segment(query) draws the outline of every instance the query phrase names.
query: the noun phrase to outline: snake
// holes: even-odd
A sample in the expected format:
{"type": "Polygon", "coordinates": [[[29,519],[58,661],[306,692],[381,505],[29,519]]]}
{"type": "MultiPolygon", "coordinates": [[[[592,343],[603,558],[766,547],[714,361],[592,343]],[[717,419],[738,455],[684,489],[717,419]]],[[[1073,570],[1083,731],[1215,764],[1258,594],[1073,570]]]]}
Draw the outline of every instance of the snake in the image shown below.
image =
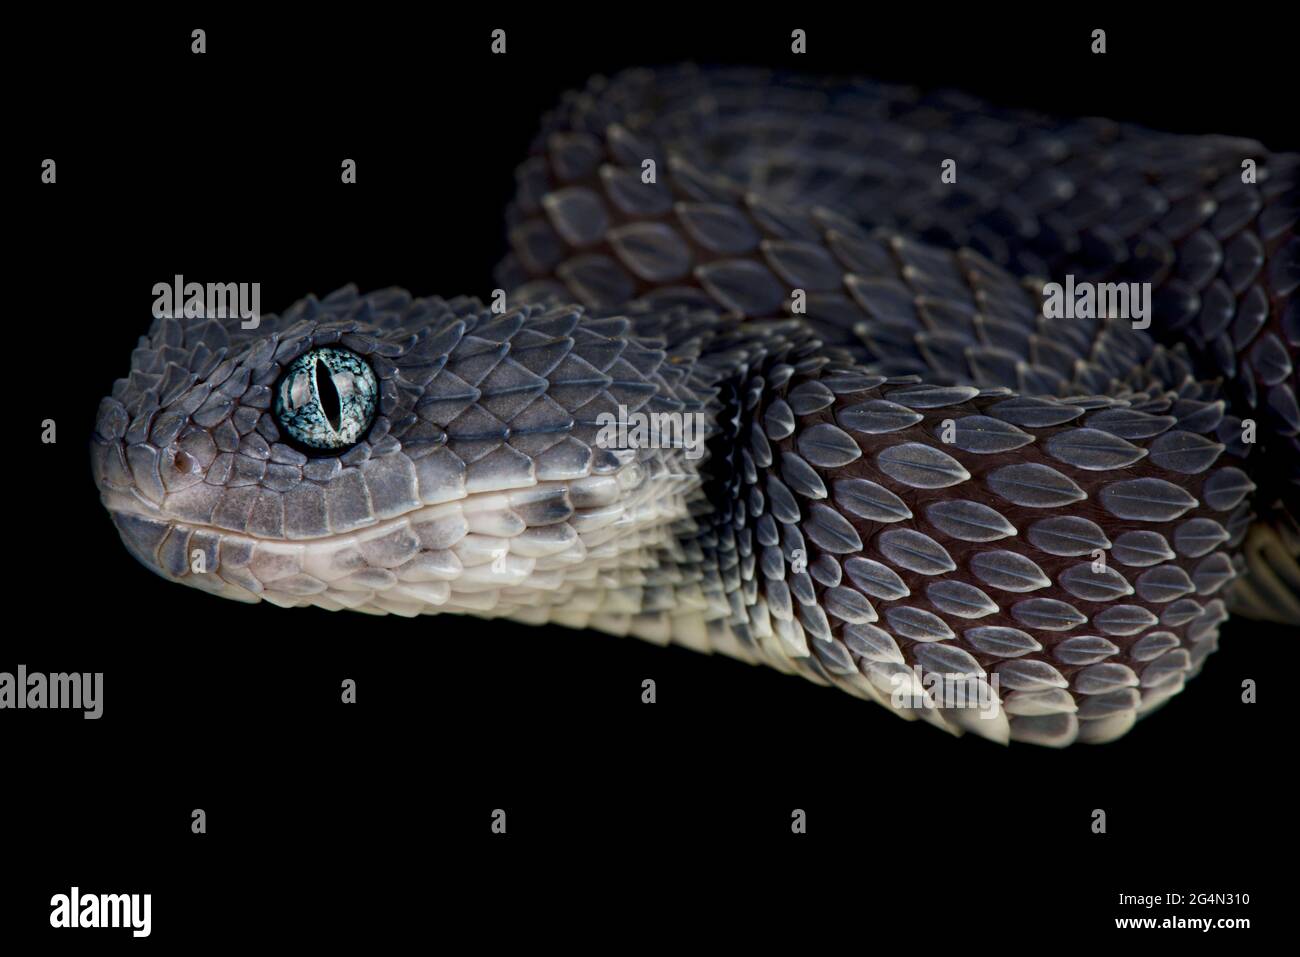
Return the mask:
{"type": "Polygon", "coordinates": [[[834,688],[952,734],[1057,747],[1114,741],[1180,692],[1213,651],[1230,614],[1300,623],[1299,515],[1300,158],[1239,137],[1167,133],[1099,118],[1070,119],[997,107],[961,92],[758,69],[675,65],[595,77],[542,117],[504,217],[508,251],[487,299],[343,287],[247,325],[211,315],[157,314],[98,411],[90,448],[95,485],[125,548],[154,574],[235,601],[409,617],[445,613],[527,625],[560,625],[730,656],[834,688]],[[1064,315],[1049,305],[1055,288],[1096,290],[1064,315]],[[987,706],[967,707],[934,678],[959,678],[987,706]]]}

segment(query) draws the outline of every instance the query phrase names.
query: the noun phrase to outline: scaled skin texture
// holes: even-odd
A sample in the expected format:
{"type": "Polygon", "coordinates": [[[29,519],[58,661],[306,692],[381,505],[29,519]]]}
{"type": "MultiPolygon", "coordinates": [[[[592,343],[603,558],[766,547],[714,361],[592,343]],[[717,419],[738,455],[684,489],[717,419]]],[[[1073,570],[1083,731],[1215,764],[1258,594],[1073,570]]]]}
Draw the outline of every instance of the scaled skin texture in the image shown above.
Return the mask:
{"type": "MultiPolygon", "coordinates": [[[[100,410],[91,452],[97,485],[129,551],[159,575],[230,598],[405,616],[445,612],[594,629],[731,655],[833,686],[949,730],[1054,745],[1112,740],[1179,691],[1216,645],[1230,587],[1254,555],[1246,606],[1291,616],[1288,485],[1259,475],[1260,449],[1242,441],[1241,417],[1256,414],[1269,450],[1294,442],[1294,193],[1294,157],[1268,157],[1252,213],[1207,212],[1190,228],[1170,212],[1205,192],[1220,211],[1250,204],[1228,182],[1238,142],[1184,137],[1181,153],[1158,134],[1075,124],[1000,126],[993,112],[967,136],[971,195],[983,176],[1006,187],[959,216],[936,195],[931,226],[949,220],[952,243],[921,241],[915,202],[871,191],[872,169],[832,164],[836,146],[892,137],[904,155],[875,151],[905,181],[925,158],[936,121],[898,89],[680,69],[603,80],[547,118],[510,213],[512,257],[500,268],[511,306],[501,315],[470,299],[417,299],[400,290],[309,297],[250,331],[220,320],[158,318],[100,410]],[[1051,199],[1055,172],[1085,197],[1123,180],[1161,211],[1142,235],[1169,239],[1147,330],[1122,317],[1045,319],[1041,277],[1056,277],[1031,224],[1052,223],[1069,269],[1086,254],[1061,237],[1071,205],[1051,199]],[[706,448],[609,446],[600,423],[633,416],[700,417],[706,448]],[[1261,262],[1251,271],[1233,256],[1202,264],[1197,228],[1258,239],[1261,262]],[[357,443],[318,449],[294,440],[275,400],[289,367],[298,371],[285,396],[315,437],[362,435],[357,443]],[[1235,289],[1226,345],[1203,328],[1216,283],[1235,289]],[[957,707],[927,679],[964,675],[986,707],[957,707]],[[674,108],[704,85],[714,93],[712,115],[674,108]],[[1206,373],[1225,348],[1253,380],[1206,373]],[[765,146],[799,109],[808,123],[780,149],[765,146]],[[352,400],[368,369],[379,389],[375,404],[352,400]],[[1200,299],[1200,317],[1174,318],[1187,288],[1200,299]],[[1255,288],[1266,299],[1262,317],[1244,321],[1255,288]],[[1272,535],[1265,559],[1245,543],[1272,535]],[[1017,225],[995,219],[1009,207],[1025,213],[1017,225]],[[1006,145],[1015,130],[1035,148],[1006,145]]],[[[972,107],[951,103],[950,124],[976,124],[972,107]]]]}

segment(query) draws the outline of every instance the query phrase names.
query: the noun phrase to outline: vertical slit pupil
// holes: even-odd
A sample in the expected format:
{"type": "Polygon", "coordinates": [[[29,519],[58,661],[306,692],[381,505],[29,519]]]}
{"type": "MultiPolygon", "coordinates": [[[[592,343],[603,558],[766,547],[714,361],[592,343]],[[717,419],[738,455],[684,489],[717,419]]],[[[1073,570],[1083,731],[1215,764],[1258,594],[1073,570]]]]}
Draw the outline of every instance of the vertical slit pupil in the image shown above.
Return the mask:
{"type": "Polygon", "coordinates": [[[332,430],[337,432],[340,426],[341,408],[339,395],[332,381],[330,371],[323,361],[318,358],[315,369],[315,375],[320,406],[332,430]]]}

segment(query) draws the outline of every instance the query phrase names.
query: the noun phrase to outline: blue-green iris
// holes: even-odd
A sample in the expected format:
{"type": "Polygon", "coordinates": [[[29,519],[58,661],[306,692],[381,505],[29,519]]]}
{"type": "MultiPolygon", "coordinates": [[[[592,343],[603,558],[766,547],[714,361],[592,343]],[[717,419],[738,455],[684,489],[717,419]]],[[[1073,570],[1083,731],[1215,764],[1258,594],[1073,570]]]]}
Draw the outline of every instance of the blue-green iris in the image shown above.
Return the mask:
{"type": "Polygon", "coordinates": [[[313,449],[338,450],[354,445],[369,428],[375,413],[378,388],[374,373],[366,362],[352,352],[337,348],[318,348],[304,354],[292,362],[283,375],[276,390],[274,412],[279,425],[296,442],[313,449]]]}

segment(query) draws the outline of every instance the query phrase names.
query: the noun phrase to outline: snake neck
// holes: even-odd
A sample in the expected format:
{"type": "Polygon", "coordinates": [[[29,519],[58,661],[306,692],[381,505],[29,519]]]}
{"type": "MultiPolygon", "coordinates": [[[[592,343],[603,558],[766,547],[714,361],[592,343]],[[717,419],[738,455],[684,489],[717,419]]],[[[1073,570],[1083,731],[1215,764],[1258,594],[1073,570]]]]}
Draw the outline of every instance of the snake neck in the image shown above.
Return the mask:
{"type": "Polygon", "coordinates": [[[568,296],[598,306],[638,297],[683,299],[757,318],[791,313],[797,289],[807,294],[805,320],[824,341],[853,348],[857,359],[891,375],[920,374],[926,381],[1009,385],[1025,395],[1106,392],[1130,355],[1093,338],[1079,321],[1028,324],[1043,304],[1020,283],[1141,284],[1152,291],[1149,327],[1141,338],[1171,350],[1162,383],[1177,390],[1186,371],[1205,384],[1215,381],[1226,407],[1217,438],[1242,454],[1259,489],[1258,513],[1287,552],[1286,568],[1248,556],[1255,583],[1242,591],[1237,611],[1260,618],[1297,605],[1300,552],[1290,547],[1300,511],[1300,234],[1300,158],[1239,138],[1174,135],[1099,119],[1061,119],[1001,109],[967,96],[850,80],[795,78],[757,70],[706,70],[684,65],[600,78],[549,115],[519,175],[519,190],[509,212],[512,254],[498,271],[502,284],[523,294],[568,296]],[[961,173],[936,202],[933,171],[945,157],[956,157],[961,173]],[[1079,358],[1093,367],[1084,377],[1071,368],[1079,358]],[[898,241],[897,231],[925,242],[898,241]]]}

